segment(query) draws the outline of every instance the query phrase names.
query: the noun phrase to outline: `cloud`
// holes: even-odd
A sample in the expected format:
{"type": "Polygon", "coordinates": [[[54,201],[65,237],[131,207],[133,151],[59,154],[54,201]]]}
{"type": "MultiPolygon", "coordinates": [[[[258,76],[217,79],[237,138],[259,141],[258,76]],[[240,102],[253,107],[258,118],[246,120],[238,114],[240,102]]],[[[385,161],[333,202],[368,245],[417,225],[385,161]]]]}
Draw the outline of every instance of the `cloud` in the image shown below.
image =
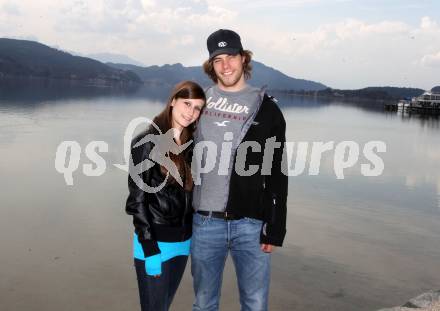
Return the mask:
{"type": "MultiPolygon", "coordinates": [[[[298,8],[322,2],[325,0],[274,0],[270,1],[264,0],[242,1],[235,1],[227,0],[225,1],[221,1],[222,5],[227,5],[229,6],[234,5],[232,6],[240,5],[241,9],[260,9],[271,8],[269,9],[284,8],[298,8]]],[[[211,0],[210,3],[215,3],[215,2],[219,3],[219,1],[215,1],[211,0]]]]}
{"type": "Polygon", "coordinates": [[[14,16],[18,16],[22,14],[20,8],[15,3],[11,2],[5,2],[1,7],[1,12],[2,10],[5,14],[14,16]]]}
{"type": "Polygon", "coordinates": [[[66,49],[79,51],[86,54],[106,52],[111,51],[115,53],[124,54],[139,60],[148,65],[180,62],[187,64],[201,63],[201,55],[205,56],[205,39],[210,32],[225,25],[235,23],[237,12],[219,6],[215,3],[212,4],[205,0],[189,0],[185,1],[177,0],[103,0],[89,1],[77,0],[59,3],[55,14],[52,31],[56,32],[55,36],[68,43],[66,49]]]}
{"type": "Polygon", "coordinates": [[[313,30],[297,32],[284,29],[276,32],[266,25],[254,25],[246,30],[242,35],[253,49],[259,60],[281,70],[290,75],[322,82],[327,85],[337,88],[357,88],[372,85],[384,85],[407,86],[429,88],[438,81],[438,74],[426,66],[427,62],[433,66],[435,60],[431,57],[425,59],[425,67],[413,61],[422,59],[423,55],[431,55],[440,50],[440,30],[436,21],[429,17],[423,17],[416,26],[397,20],[384,20],[377,22],[368,22],[360,19],[348,18],[338,22],[319,25],[313,30]]]}
{"type": "Polygon", "coordinates": [[[421,31],[430,32],[434,32],[439,31],[439,27],[436,21],[432,20],[430,17],[426,16],[421,19],[420,28],[421,31]]]}
{"type": "MultiPolygon", "coordinates": [[[[325,0],[275,0],[271,2],[260,0],[249,1],[215,0],[68,0],[62,1],[42,0],[37,2],[33,0],[22,0],[15,5],[9,0],[0,0],[0,31],[4,37],[38,37],[42,43],[85,54],[109,52],[127,55],[148,65],[180,62],[186,65],[200,65],[207,56],[205,41],[210,33],[219,28],[229,28],[238,31],[245,47],[253,51],[256,59],[295,77],[310,79],[322,82],[333,87],[352,88],[370,85],[384,85],[431,86],[438,79],[434,67],[438,72],[437,59],[440,48],[440,28],[437,20],[429,16],[420,17],[419,22],[413,25],[407,15],[394,19],[379,19],[371,16],[347,18],[351,11],[331,12],[324,17],[332,22],[312,21],[318,9],[332,5],[335,1],[325,0]],[[296,15],[304,13],[303,18],[294,22],[288,18],[291,7],[299,8],[294,10],[296,15]],[[272,12],[282,12],[279,17],[271,16],[272,12]]],[[[353,1],[340,0],[339,3],[350,2],[349,9],[353,6],[353,1]]],[[[377,4],[376,11],[381,9],[377,4]]]]}
{"type": "Polygon", "coordinates": [[[273,36],[268,36],[272,42],[273,49],[280,51],[285,54],[303,54],[314,53],[322,49],[327,49],[327,48],[349,43],[351,41],[364,41],[368,42],[368,39],[374,37],[376,38],[381,37],[388,38],[392,36],[409,36],[410,28],[407,24],[397,21],[385,21],[370,24],[360,20],[352,19],[347,19],[341,22],[319,26],[316,30],[305,32],[286,32],[273,36]]]}
{"type": "Polygon", "coordinates": [[[204,27],[229,21],[236,15],[232,11],[213,5],[209,5],[206,1],[200,0],[185,1],[169,0],[163,0],[159,2],[152,0],[140,0],[112,1],[99,0],[95,1],[78,1],[65,4],[62,10],[63,14],[59,16],[56,25],[60,31],[69,31],[74,32],[91,31],[95,33],[115,33],[120,34],[129,31],[131,36],[145,36],[145,34],[152,31],[161,34],[167,34],[187,32],[193,32],[204,27]]]}
{"type": "Polygon", "coordinates": [[[424,66],[432,67],[436,67],[440,68],[440,51],[434,54],[424,55],[420,61],[420,63],[424,66]]]}
{"type": "Polygon", "coordinates": [[[22,15],[22,11],[18,5],[10,1],[4,1],[2,4],[2,0],[0,0],[0,36],[4,37],[10,35],[12,32],[15,36],[17,31],[22,26],[16,22],[22,15]]]}

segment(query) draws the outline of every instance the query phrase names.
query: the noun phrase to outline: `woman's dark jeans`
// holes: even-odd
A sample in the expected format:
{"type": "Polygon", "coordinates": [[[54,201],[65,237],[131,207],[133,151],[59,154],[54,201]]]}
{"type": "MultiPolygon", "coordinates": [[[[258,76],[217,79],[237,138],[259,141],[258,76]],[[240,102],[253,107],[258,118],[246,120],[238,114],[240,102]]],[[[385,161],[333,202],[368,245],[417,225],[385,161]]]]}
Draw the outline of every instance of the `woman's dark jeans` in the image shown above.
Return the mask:
{"type": "Polygon", "coordinates": [[[162,263],[162,273],[159,278],[155,278],[146,274],[145,269],[145,261],[134,258],[138,284],[141,308],[141,311],[168,311],[175,294],[180,283],[185,269],[188,258],[188,256],[176,256],[162,263]]]}

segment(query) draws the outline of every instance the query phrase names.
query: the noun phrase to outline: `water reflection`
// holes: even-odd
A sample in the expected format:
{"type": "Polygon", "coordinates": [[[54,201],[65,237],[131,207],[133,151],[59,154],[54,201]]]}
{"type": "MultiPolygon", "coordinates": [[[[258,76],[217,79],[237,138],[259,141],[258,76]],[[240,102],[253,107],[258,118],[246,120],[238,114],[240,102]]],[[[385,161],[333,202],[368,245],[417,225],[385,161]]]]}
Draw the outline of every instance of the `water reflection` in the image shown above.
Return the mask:
{"type": "Polygon", "coordinates": [[[396,112],[389,112],[390,114],[393,113],[397,115],[403,122],[412,120],[414,121],[418,121],[421,127],[424,127],[432,129],[440,129],[440,115],[436,114],[425,114],[417,113],[406,110],[399,110],[396,112]]]}
{"type": "Polygon", "coordinates": [[[438,207],[440,213],[440,177],[437,181],[437,191],[438,207]]]}
{"type": "MultiPolygon", "coordinates": [[[[287,140],[295,142],[308,142],[309,146],[314,142],[334,142],[335,147],[322,155],[319,176],[313,176],[315,183],[329,178],[335,181],[325,186],[330,188],[335,197],[340,197],[340,204],[352,197],[369,202],[369,197],[387,201],[400,208],[412,209],[417,205],[420,212],[438,213],[438,181],[440,177],[440,136],[437,127],[431,127],[426,131],[426,127],[420,126],[420,119],[415,118],[402,120],[397,114],[377,110],[371,111],[352,105],[345,105],[324,105],[317,109],[310,110],[303,108],[294,107],[284,108],[285,117],[287,121],[287,140]],[[378,154],[384,163],[384,171],[379,177],[366,177],[361,174],[361,165],[370,163],[362,151],[365,144],[370,141],[382,141],[387,145],[387,152],[378,154]],[[334,171],[335,163],[335,148],[342,141],[352,141],[359,146],[360,153],[358,161],[351,167],[344,170],[345,180],[338,180],[334,171]]],[[[305,171],[293,184],[301,183],[308,174],[311,152],[309,147],[305,171]]],[[[433,122],[439,122],[436,118],[433,122]]]]}
{"type": "MultiPolygon", "coordinates": [[[[334,152],[324,153],[319,176],[310,176],[306,173],[289,179],[289,219],[286,245],[280,250],[284,263],[273,271],[299,271],[293,278],[278,274],[272,281],[276,289],[301,287],[309,305],[297,309],[320,310],[325,305],[328,310],[349,311],[378,309],[387,305],[398,305],[390,299],[405,301],[422,290],[440,282],[440,270],[436,269],[440,256],[440,138],[437,118],[384,112],[381,106],[362,103],[345,103],[313,98],[284,97],[276,94],[287,121],[287,140],[297,142],[332,141],[336,143],[352,139],[361,146],[372,140],[381,140],[387,143],[387,152],[381,155],[385,164],[383,175],[376,177],[364,177],[359,166],[366,161],[362,156],[356,165],[345,171],[345,179],[337,180],[334,171],[334,152]],[[322,289],[334,288],[335,284],[344,290],[345,298],[327,299],[322,289]],[[331,277],[325,278],[319,273],[308,279],[306,271],[330,271],[331,277]],[[305,265],[297,265],[297,249],[307,255],[305,265]],[[360,296],[363,303],[352,305],[360,296]],[[336,273],[327,267],[340,267],[336,273]],[[327,266],[318,266],[323,261],[328,262],[327,266]]],[[[0,83],[0,152],[2,156],[0,167],[3,178],[8,181],[0,189],[2,204],[0,211],[0,226],[10,234],[1,236],[4,259],[8,266],[3,284],[13,283],[18,273],[23,282],[17,286],[17,292],[34,292],[35,288],[29,278],[45,282],[44,290],[52,292],[56,298],[67,292],[70,299],[86,284],[94,284],[98,279],[108,283],[110,275],[115,275],[115,284],[122,284],[120,292],[126,294],[133,280],[119,278],[130,274],[128,266],[130,222],[122,211],[126,193],[126,174],[110,165],[123,162],[123,134],[131,119],[141,116],[152,117],[161,110],[170,89],[152,85],[126,91],[48,84],[29,86],[10,86],[0,83]],[[109,152],[102,155],[107,163],[107,170],[104,175],[94,178],[83,176],[81,166],[90,161],[82,155],[80,167],[74,174],[75,186],[68,188],[54,167],[55,150],[62,140],[75,140],[84,148],[91,140],[103,140],[109,144],[109,152]],[[64,262],[51,274],[57,267],[48,258],[61,257],[64,262]],[[67,288],[58,289],[59,274],[67,288]],[[27,251],[31,247],[39,256],[33,257],[27,251]],[[21,270],[36,265],[42,269],[21,270]],[[13,219],[20,220],[20,226],[14,223],[13,219]]],[[[292,295],[283,295],[276,298],[282,310],[296,304],[292,295]]],[[[182,287],[191,288],[190,277],[182,287]]],[[[228,290],[235,281],[225,284],[228,290]]]]}
{"type": "MultiPolygon", "coordinates": [[[[433,198],[436,198],[437,204],[437,212],[440,213],[440,178],[437,174],[433,173],[434,174],[427,174],[423,176],[417,175],[419,176],[411,175],[406,176],[405,184],[409,192],[410,191],[421,191],[417,189],[432,189],[431,193],[433,198]]],[[[429,195],[429,193],[425,195],[429,195]]]]}
{"type": "Polygon", "coordinates": [[[372,112],[376,112],[381,113],[384,111],[383,107],[383,103],[371,101],[357,101],[359,102],[344,100],[338,100],[331,98],[320,97],[314,96],[306,96],[292,95],[284,93],[278,92],[273,92],[273,94],[279,101],[279,104],[282,106],[293,107],[291,106],[300,107],[324,107],[330,105],[344,106],[355,107],[358,109],[367,111],[372,112]]]}
{"type": "Polygon", "coordinates": [[[408,110],[388,111],[384,109],[384,104],[380,102],[368,101],[340,101],[332,99],[307,96],[302,96],[290,95],[283,93],[275,92],[274,95],[278,100],[279,105],[282,107],[291,107],[313,109],[322,109],[331,106],[336,106],[347,107],[363,111],[380,115],[385,115],[391,119],[398,118],[403,122],[418,122],[422,128],[440,129],[440,114],[425,114],[416,112],[412,112],[408,110]]]}
{"type": "Polygon", "coordinates": [[[171,87],[154,84],[142,85],[130,85],[107,87],[100,87],[92,86],[79,82],[67,80],[28,79],[27,79],[0,79],[0,101],[3,106],[17,106],[21,107],[25,105],[29,106],[36,105],[42,102],[48,102],[65,101],[71,99],[87,99],[92,100],[98,98],[146,98],[152,100],[163,100],[167,98],[171,87]]]}

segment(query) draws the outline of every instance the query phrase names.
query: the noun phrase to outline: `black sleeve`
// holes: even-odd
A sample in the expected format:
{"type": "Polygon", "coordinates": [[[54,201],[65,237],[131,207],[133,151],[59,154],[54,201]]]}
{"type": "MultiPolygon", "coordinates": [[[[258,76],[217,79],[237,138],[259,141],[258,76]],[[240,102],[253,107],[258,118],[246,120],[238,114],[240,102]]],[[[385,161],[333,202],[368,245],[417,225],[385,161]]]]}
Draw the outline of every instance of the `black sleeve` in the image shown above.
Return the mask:
{"type": "MultiPolygon", "coordinates": [[[[160,250],[157,243],[152,234],[151,227],[151,220],[149,219],[148,206],[148,193],[138,186],[129,173],[128,182],[129,195],[126,202],[126,208],[125,206],[126,213],[133,216],[133,222],[138,239],[143,249],[145,257],[148,257],[160,253],[160,250]]],[[[129,170],[131,174],[135,174],[134,166],[146,159],[151,149],[151,143],[146,143],[137,147],[132,147],[140,140],[136,138],[132,141],[131,148],[131,154],[132,160],[129,165],[129,170]]],[[[149,185],[149,170],[147,170],[142,172],[139,176],[141,176],[143,182],[149,185]]]]}
{"type": "MultiPolygon", "coordinates": [[[[260,238],[260,243],[269,244],[281,247],[286,234],[287,201],[288,183],[288,177],[283,172],[288,171],[282,169],[282,164],[283,152],[286,139],[285,135],[286,127],[286,123],[281,111],[278,107],[276,107],[280,117],[278,122],[274,122],[274,125],[271,131],[271,137],[276,136],[276,142],[280,142],[281,146],[275,149],[273,159],[271,174],[265,177],[266,194],[267,200],[265,200],[265,220],[262,227],[260,238]]],[[[276,120],[279,118],[273,118],[276,120]]]]}

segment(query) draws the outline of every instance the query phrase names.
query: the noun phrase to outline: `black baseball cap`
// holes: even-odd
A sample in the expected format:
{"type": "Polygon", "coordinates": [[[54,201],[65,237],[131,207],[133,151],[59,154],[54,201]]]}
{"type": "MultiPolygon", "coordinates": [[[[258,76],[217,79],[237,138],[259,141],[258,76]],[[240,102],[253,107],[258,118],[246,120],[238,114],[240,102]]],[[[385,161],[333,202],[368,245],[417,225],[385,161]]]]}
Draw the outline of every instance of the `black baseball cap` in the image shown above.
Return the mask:
{"type": "Polygon", "coordinates": [[[209,53],[209,58],[210,60],[214,57],[221,54],[226,54],[235,55],[243,51],[243,49],[240,36],[235,32],[231,30],[223,29],[219,29],[210,35],[207,40],[207,46],[209,53]]]}

